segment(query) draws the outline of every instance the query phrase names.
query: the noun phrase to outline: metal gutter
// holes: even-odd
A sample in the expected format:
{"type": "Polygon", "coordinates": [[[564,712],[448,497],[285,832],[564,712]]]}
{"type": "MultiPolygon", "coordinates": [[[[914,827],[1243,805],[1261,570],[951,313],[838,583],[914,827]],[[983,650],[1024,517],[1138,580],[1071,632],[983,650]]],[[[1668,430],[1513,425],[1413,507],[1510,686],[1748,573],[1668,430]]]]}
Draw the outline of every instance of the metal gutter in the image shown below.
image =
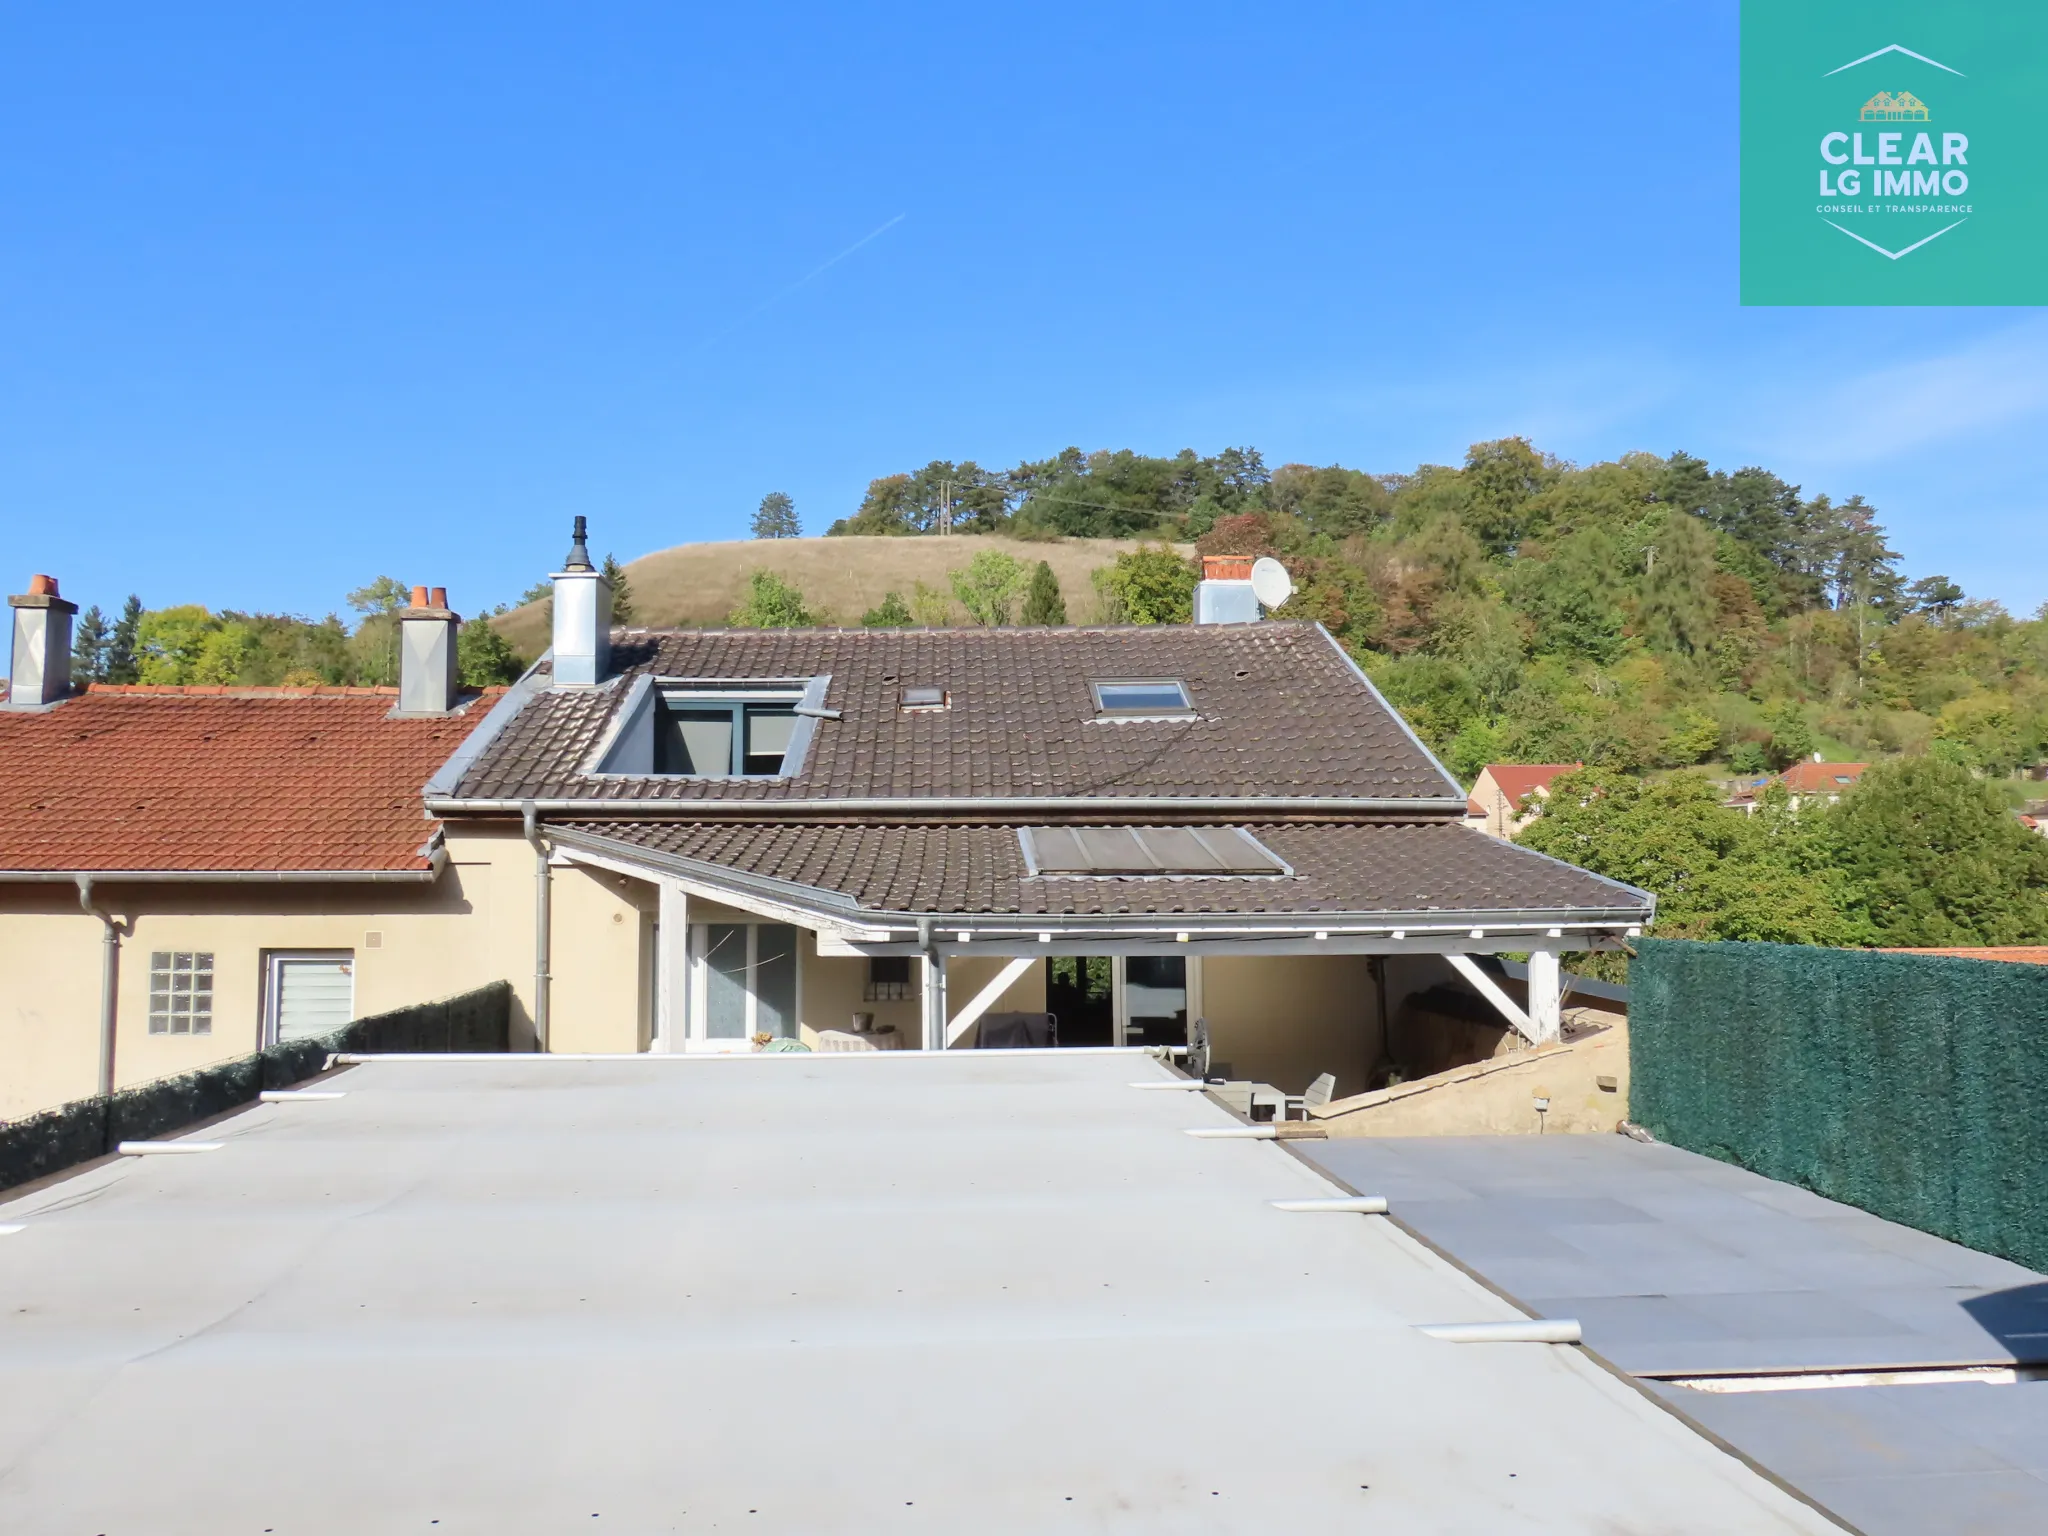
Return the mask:
{"type": "Polygon", "coordinates": [[[119,967],[121,939],[133,929],[132,919],[118,919],[98,906],[93,899],[95,876],[80,872],[75,877],[80,908],[103,923],[103,966],[100,1029],[99,1090],[102,1095],[111,1095],[116,1087],[115,1054],[117,1039],[119,967]]]}

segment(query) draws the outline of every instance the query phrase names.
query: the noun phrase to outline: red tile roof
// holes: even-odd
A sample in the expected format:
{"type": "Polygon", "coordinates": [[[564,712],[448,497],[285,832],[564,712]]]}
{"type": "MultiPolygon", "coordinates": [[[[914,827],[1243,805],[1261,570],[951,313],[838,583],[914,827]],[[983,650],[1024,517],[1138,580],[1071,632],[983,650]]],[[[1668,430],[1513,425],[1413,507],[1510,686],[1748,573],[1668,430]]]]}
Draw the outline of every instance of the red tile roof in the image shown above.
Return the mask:
{"type": "Polygon", "coordinates": [[[1803,794],[1837,793],[1860,779],[1868,765],[1863,763],[1830,763],[1807,760],[1795,764],[1781,775],[1779,780],[1790,792],[1803,794]]]}
{"type": "MultiPolygon", "coordinates": [[[[1559,764],[1488,764],[1483,771],[1491,777],[1505,799],[1511,812],[1527,794],[1540,789],[1546,791],[1556,777],[1583,768],[1583,763],[1559,764]]],[[[1482,804],[1475,798],[1468,798],[1468,815],[1487,816],[1493,808],[1482,804]]]]}
{"type": "Polygon", "coordinates": [[[368,688],[94,687],[46,712],[0,712],[0,871],[402,871],[428,867],[418,851],[436,829],[422,814],[422,785],[482,718],[476,706],[445,718],[389,719],[396,690],[368,688]]]}

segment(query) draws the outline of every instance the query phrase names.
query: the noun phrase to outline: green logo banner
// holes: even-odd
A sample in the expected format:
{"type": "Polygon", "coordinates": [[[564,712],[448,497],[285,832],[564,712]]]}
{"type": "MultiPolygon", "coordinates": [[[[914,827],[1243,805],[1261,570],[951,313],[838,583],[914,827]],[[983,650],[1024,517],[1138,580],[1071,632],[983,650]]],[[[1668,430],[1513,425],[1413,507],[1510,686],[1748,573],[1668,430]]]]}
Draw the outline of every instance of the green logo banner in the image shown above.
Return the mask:
{"type": "Polygon", "coordinates": [[[2048,4],[2037,0],[1874,0],[1743,0],[1741,18],[1741,302],[1746,305],[2028,305],[2048,302],[2048,180],[2035,151],[2048,136],[2048,4]]]}

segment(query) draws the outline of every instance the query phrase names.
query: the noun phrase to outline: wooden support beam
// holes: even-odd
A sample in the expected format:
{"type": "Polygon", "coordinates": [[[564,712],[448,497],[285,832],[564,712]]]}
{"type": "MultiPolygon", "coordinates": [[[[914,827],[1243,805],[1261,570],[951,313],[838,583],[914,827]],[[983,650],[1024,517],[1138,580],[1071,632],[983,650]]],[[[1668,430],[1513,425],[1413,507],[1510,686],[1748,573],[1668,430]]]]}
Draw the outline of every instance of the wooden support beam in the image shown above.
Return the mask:
{"type": "Polygon", "coordinates": [[[1536,1040],[1536,1026],[1530,1018],[1468,954],[1451,953],[1444,956],[1472,986],[1491,1002],[1525,1040],[1533,1044],[1536,1040]]]}

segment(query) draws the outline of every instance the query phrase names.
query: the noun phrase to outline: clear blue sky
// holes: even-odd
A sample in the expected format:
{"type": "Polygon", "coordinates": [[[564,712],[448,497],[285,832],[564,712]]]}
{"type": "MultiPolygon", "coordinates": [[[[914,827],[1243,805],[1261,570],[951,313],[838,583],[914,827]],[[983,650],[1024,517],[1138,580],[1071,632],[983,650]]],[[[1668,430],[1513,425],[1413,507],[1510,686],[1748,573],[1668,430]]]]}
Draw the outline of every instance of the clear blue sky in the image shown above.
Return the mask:
{"type": "Polygon", "coordinates": [[[1869,497],[1917,575],[1939,570],[2024,612],[2048,598],[2040,442],[2048,412],[2048,325],[2035,310],[1742,310],[1736,303],[1736,11],[1732,0],[1679,5],[761,6],[458,4],[0,4],[0,585],[48,569],[80,600],[326,611],[372,574],[445,584],[464,610],[511,597],[558,561],[573,512],[622,558],[684,541],[740,536],[764,491],[787,489],[811,532],[853,508],[869,478],[947,456],[1003,466],[1071,444],[1165,452],[1253,443],[1268,457],[1401,471],[1512,432],[1581,463],[1640,448],[1767,465],[1812,490],[1869,497]]]}

